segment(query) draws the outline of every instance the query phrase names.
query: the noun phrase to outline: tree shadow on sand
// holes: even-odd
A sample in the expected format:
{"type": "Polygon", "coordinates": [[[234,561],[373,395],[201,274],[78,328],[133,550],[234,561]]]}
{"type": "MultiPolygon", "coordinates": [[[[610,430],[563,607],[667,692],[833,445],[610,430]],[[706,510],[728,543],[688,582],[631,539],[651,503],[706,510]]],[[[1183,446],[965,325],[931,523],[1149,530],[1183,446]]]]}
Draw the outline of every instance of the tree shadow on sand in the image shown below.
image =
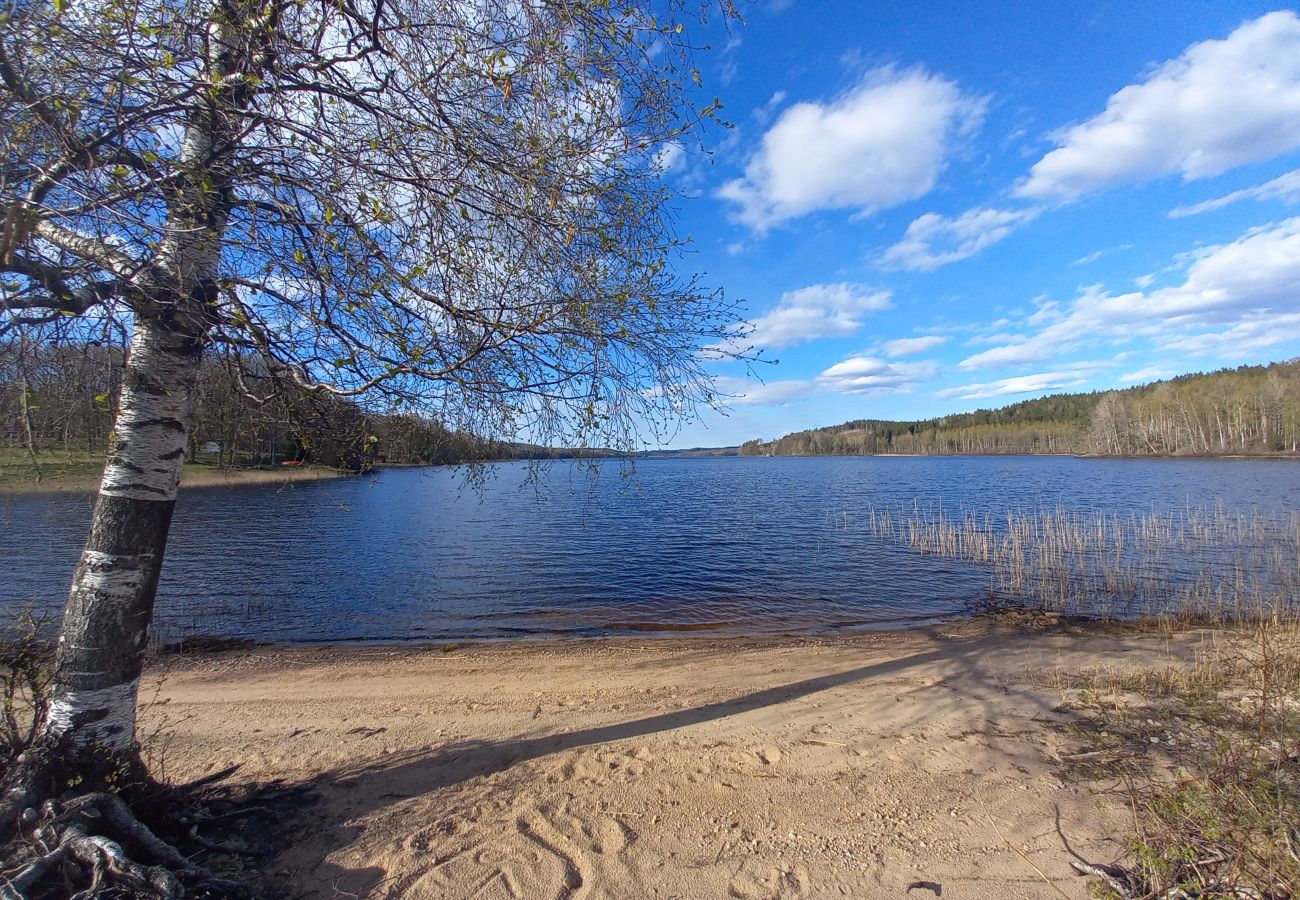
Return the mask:
{"type": "MultiPolygon", "coordinates": [[[[936,645],[931,649],[760,690],[705,705],[563,732],[529,735],[525,729],[515,738],[499,741],[460,740],[429,748],[402,750],[368,761],[338,768],[313,779],[310,785],[322,799],[302,813],[314,832],[328,831],[328,844],[337,849],[355,842],[361,829],[329,818],[346,806],[346,820],[357,821],[397,803],[505,772],[519,764],[571,750],[644,738],[769,708],[856,683],[895,676],[932,663],[944,663],[946,681],[956,678],[977,689],[963,694],[961,700],[996,728],[998,711],[993,698],[1007,695],[1008,683],[982,662],[990,647],[979,639],[953,638],[933,628],[916,632],[936,645]],[[332,808],[326,797],[339,801],[332,808]]],[[[387,873],[379,867],[347,868],[321,861],[327,850],[314,860],[297,859],[301,869],[313,868],[316,882],[333,880],[339,896],[367,897],[387,883],[387,873]]],[[[1050,706],[1028,692],[1017,694],[1045,713],[1050,706]]],[[[934,685],[913,685],[900,693],[933,689],[934,685]]],[[[330,896],[329,890],[303,896],[330,896]]]]}

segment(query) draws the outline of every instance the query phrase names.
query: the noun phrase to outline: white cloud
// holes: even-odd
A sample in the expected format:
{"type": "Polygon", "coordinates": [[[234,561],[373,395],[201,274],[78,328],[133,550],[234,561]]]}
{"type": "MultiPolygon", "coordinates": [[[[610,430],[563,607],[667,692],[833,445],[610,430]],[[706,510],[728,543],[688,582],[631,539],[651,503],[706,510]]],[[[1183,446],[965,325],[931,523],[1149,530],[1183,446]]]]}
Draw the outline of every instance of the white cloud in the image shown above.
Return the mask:
{"type": "Polygon", "coordinates": [[[719,83],[725,87],[731,84],[735,79],[739,70],[739,66],[737,58],[738,52],[743,43],[742,36],[732,33],[726,43],[717,56],[719,64],[718,75],[719,83]]]}
{"type": "Polygon", "coordinates": [[[674,141],[664,144],[654,155],[654,167],[658,172],[664,173],[672,171],[678,167],[684,162],[685,150],[681,142],[674,141]]]}
{"type": "Polygon", "coordinates": [[[1097,286],[1087,289],[1068,308],[1063,316],[1038,332],[964,359],[958,366],[963,369],[1044,362],[1093,339],[1120,341],[1140,336],[1149,338],[1158,347],[1208,354],[1218,348],[1236,351],[1279,343],[1294,336],[1296,303],[1300,293],[1300,217],[1249,231],[1233,243],[1203,248],[1186,258],[1187,273],[1182,285],[1114,295],[1097,286]]]}
{"type": "Polygon", "coordinates": [[[1165,341],[1161,349],[1183,351],[1194,355],[1231,357],[1244,351],[1253,351],[1300,338],[1300,312],[1280,315],[1266,315],[1250,316],[1223,331],[1194,334],[1165,341]]]}
{"type": "Polygon", "coordinates": [[[1263,184],[1233,192],[1226,195],[1189,206],[1179,206],[1169,213],[1171,218],[1186,217],[1218,209],[1246,199],[1270,200],[1277,199],[1287,203],[1300,203],[1300,169],[1296,169],[1263,184]]]}
{"type": "Polygon", "coordinates": [[[713,379],[715,388],[720,392],[723,404],[733,406],[784,406],[790,402],[807,396],[815,390],[813,382],[805,380],[790,380],[766,382],[750,379],[725,376],[720,376],[713,379]]]}
{"type": "Polygon", "coordinates": [[[753,117],[758,126],[766,126],[772,119],[787,97],[787,92],[783,90],[776,90],[766,103],[753,111],[753,117]]]}
{"type": "Polygon", "coordinates": [[[1006,335],[1007,339],[1013,342],[976,354],[961,361],[958,367],[964,370],[971,370],[1001,366],[1040,363],[1050,358],[1056,348],[1040,346],[1041,342],[1014,335],[1006,335]]]}
{"type": "Polygon", "coordinates": [[[869,313],[890,308],[892,304],[889,292],[870,289],[862,285],[849,283],[814,285],[785,293],[776,307],[749,323],[752,329],[743,339],[754,346],[776,348],[822,338],[851,336],[861,328],[865,316],[869,313]]]}
{"type": "Polygon", "coordinates": [[[1038,214],[1038,210],[1000,210],[974,207],[953,220],[931,212],[920,216],[909,225],[902,240],[887,249],[881,256],[879,262],[885,268],[930,271],[951,263],[971,257],[1006,237],[1019,225],[1032,219],[1038,214]]]}
{"type": "Polygon", "coordinates": [[[1085,265],[1096,261],[1101,258],[1114,252],[1131,249],[1133,244],[1123,244],[1113,247],[1100,249],[1077,259],[1072,262],[1071,265],[1085,265]]]}
{"type": "Polygon", "coordinates": [[[737,218],[758,231],[817,210],[850,208],[865,214],[915,199],[931,191],[951,152],[954,135],[972,130],[982,118],[985,101],[962,94],[955,83],[917,69],[902,72],[888,68],[871,71],[850,91],[829,103],[801,102],[786,109],[764,136],[760,147],[749,159],[743,177],[726,183],[717,195],[738,204],[737,218]]]}
{"type": "Polygon", "coordinates": [[[977,399],[1064,389],[1086,384],[1092,375],[1106,367],[1106,363],[1087,362],[1070,365],[1059,370],[1007,378],[985,383],[971,384],[936,392],[936,396],[941,398],[956,397],[963,399],[977,399]]]}
{"type": "Polygon", "coordinates": [[[1168,378],[1179,373],[1175,370],[1162,366],[1148,366],[1133,372],[1123,374],[1118,379],[1120,383],[1131,384],[1144,384],[1168,378]]]}
{"type": "Polygon", "coordinates": [[[1060,320],[1063,316],[1060,303],[1047,297],[1041,297],[1034,301],[1035,311],[1026,318],[1025,322],[1033,326],[1047,325],[1060,320]]]}
{"type": "Polygon", "coordinates": [[[820,374],[817,379],[818,386],[835,393],[859,395],[882,393],[906,393],[916,385],[935,376],[939,368],[934,362],[891,363],[860,355],[836,364],[820,374]]]}
{"type": "Polygon", "coordinates": [[[1057,148],[1043,156],[1016,190],[1020,196],[1049,200],[1071,200],[1098,189],[1180,173],[1185,180],[1209,177],[1244,164],[1270,158],[1300,146],[1300,18],[1292,11],[1279,11],[1244,24],[1224,40],[1211,40],[1192,45],[1179,57],[1160,66],[1145,81],[1127,86],[1110,97],[1104,113],[1056,134],[1057,148]]]}
{"type": "Polygon", "coordinates": [[[922,353],[949,341],[949,337],[938,335],[932,335],[913,338],[907,338],[888,341],[883,344],[883,350],[886,356],[894,358],[922,353]]]}

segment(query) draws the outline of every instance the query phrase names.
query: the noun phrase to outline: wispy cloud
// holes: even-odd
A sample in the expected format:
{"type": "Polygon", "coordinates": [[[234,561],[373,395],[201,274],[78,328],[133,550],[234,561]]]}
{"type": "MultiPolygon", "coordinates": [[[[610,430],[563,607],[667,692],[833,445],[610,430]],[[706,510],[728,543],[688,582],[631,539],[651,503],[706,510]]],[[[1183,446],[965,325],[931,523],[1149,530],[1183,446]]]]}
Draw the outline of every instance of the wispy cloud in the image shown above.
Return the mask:
{"type": "Polygon", "coordinates": [[[718,54],[718,79],[720,84],[725,87],[731,84],[739,73],[738,52],[743,43],[743,39],[737,34],[732,34],[718,54]]]}
{"type": "Polygon", "coordinates": [[[898,339],[885,342],[882,346],[885,355],[892,358],[914,355],[928,351],[947,342],[950,338],[940,335],[931,335],[922,337],[898,339]]]}
{"type": "Polygon", "coordinates": [[[724,184],[717,195],[736,204],[736,219],[761,232],[779,223],[819,210],[848,208],[863,214],[891,207],[929,193],[946,164],[956,136],[973,130],[981,121],[986,101],[964,94],[955,83],[919,69],[903,71],[883,67],[870,72],[848,92],[828,103],[802,102],[783,110],[747,163],[744,176],[724,184]]]}
{"type": "Polygon", "coordinates": [[[833,365],[818,376],[817,384],[826,390],[842,394],[861,395],[887,393],[906,393],[917,385],[934,377],[938,370],[937,364],[929,361],[910,363],[892,363],[864,356],[858,356],[833,365]]]}
{"type": "Polygon", "coordinates": [[[1288,203],[1300,203],[1300,169],[1296,169],[1263,184],[1233,192],[1226,195],[1189,206],[1180,206],[1172,210],[1169,214],[1171,218],[1187,217],[1219,209],[1246,199],[1267,200],[1278,199],[1288,203]]]}
{"type": "Polygon", "coordinates": [[[725,405],[740,406],[784,406],[793,401],[806,397],[816,389],[815,383],[807,380],[785,380],[762,382],[752,378],[724,377],[714,377],[714,385],[721,396],[721,400],[725,405]]]}
{"type": "Polygon", "coordinates": [[[661,173],[667,173],[681,166],[685,158],[685,148],[679,141],[671,141],[659,148],[654,155],[653,162],[655,169],[661,173]]]}
{"type": "Polygon", "coordinates": [[[1280,315],[1250,315],[1225,330],[1198,333],[1167,340],[1162,345],[1162,349],[1180,351],[1195,355],[1208,356],[1220,355],[1227,351],[1234,353],[1258,350],[1300,338],[1300,312],[1280,315]]]}
{"type": "Polygon", "coordinates": [[[1116,246],[1100,249],[1075,260],[1070,264],[1075,266],[1086,265],[1096,261],[1107,255],[1132,248],[1133,244],[1124,244],[1116,246]]]}
{"type": "Polygon", "coordinates": [[[902,240],[888,248],[878,259],[883,268],[930,271],[951,263],[966,259],[1001,241],[1017,227],[1038,215],[1038,209],[1010,210],[974,208],[953,219],[933,213],[922,215],[910,223],[902,240]]]}
{"type": "Polygon", "coordinates": [[[1126,384],[1144,384],[1168,378],[1179,373],[1178,371],[1169,367],[1157,365],[1145,367],[1135,371],[1122,374],[1117,381],[1126,384]]]}
{"type": "Polygon", "coordinates": [[[889,292],[851,283],[813,285],[785,293],[775,307],[748,324],[750,329],[745,339],[755,347],[778,348],[822,338],[851,336],[859,331],[867,315],[893,306],[889,292]]]}
{"type": "Polygon", "coordinates": [[[1250,231],[1232,243],[1202,248],[1184,259],[1189,268],[1182,284],[1158,289],[1113,295],[1100,286],[1089,287],[1050,323],[1036,332],[1011,336],[1005,343],[964,359],[959,365],[964,370],[1044,362],[1094,340],[1114,341],[1145,337],[1158,347],[1196,353],[1231,355],[1246,349],[1279,343],[1294,336],[1296,298],[1300,296],[1300,217],[1250,231]]]}
{"type": "Polygon", "coordinates": [[[1038,161],[1016,191],[1017,195],[1040,200],[1069,200],[1118,184],[1139,182],[1176,173],[1188,180],[1210,177],[1244,164],[1270,158],[1300,147],[1300,131],[1295,124],[1300,114],[1300,18],[1292,11],[1279,11],[1244,24],[1225,39],[1195,43],[1179,57],[1160,66],[1143,82],[1129,85],[1111,96],[1104,113],[1056,134],[1057,147],[1038,161]]]}
{"type": "Polygon", "coordinates": [[[1112,363],[1096,362],[1083,362],[1064,367],[1058,370],[1011,377],[984,383],[969,384],[936,392],[936,396],[942,398],[979,399],[1066,389],[1086,384],[1092,376],[1108,367],[1112,363]]]}

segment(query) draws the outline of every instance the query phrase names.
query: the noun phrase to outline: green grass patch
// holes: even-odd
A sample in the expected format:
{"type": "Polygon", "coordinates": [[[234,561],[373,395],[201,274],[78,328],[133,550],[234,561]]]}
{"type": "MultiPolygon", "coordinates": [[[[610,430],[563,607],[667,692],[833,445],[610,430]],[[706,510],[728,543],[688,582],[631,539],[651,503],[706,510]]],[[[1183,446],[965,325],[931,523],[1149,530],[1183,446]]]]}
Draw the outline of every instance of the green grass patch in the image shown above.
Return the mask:
{"type": "Polygon", "coordinates": [[[13,448],[0,449],[0,483],[35,483],[47,481],[81,481],[97,477],[102,471],[105,461],[104,453],[37,451],[34,465],[32,456],[25,449],[13,448]]]}

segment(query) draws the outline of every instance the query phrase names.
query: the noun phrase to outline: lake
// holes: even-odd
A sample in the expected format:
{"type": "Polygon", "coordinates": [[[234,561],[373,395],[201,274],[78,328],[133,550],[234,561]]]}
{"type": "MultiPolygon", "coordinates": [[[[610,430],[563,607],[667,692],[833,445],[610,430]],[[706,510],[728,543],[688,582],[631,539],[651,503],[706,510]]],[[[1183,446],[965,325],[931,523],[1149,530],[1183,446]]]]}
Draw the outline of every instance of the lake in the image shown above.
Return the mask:
{"type": "MultiPolygon", "coordinates": [[[[870,535],[868,509],[940,505],[1002,517],[1007,512],[1056,508],[1140,513],[1221,505],[1231,511],[1290,512],[1300,503],[1300,464],[1284,460],[1083,459],[1067,457],[858,457],[850,458],[678,458],[641,460],[630,478],[609,462],[596,474],[559,462],[531,480],[527,464],[501,464],[477,489],[451,468],[393,469],[371,476],[295,484],[195,489],[181,492],[159,594],[156,633],[165,641],[196,635],[291,642],[457,640],[691,632],[778,634],[897,626],[961,614],[986,593],[990,576],[971,563],[928,556],[870,535]]],[[[0,610],[61,609],[88,522],[91,500],[79,495],[0,496],[0,610]]]]}

